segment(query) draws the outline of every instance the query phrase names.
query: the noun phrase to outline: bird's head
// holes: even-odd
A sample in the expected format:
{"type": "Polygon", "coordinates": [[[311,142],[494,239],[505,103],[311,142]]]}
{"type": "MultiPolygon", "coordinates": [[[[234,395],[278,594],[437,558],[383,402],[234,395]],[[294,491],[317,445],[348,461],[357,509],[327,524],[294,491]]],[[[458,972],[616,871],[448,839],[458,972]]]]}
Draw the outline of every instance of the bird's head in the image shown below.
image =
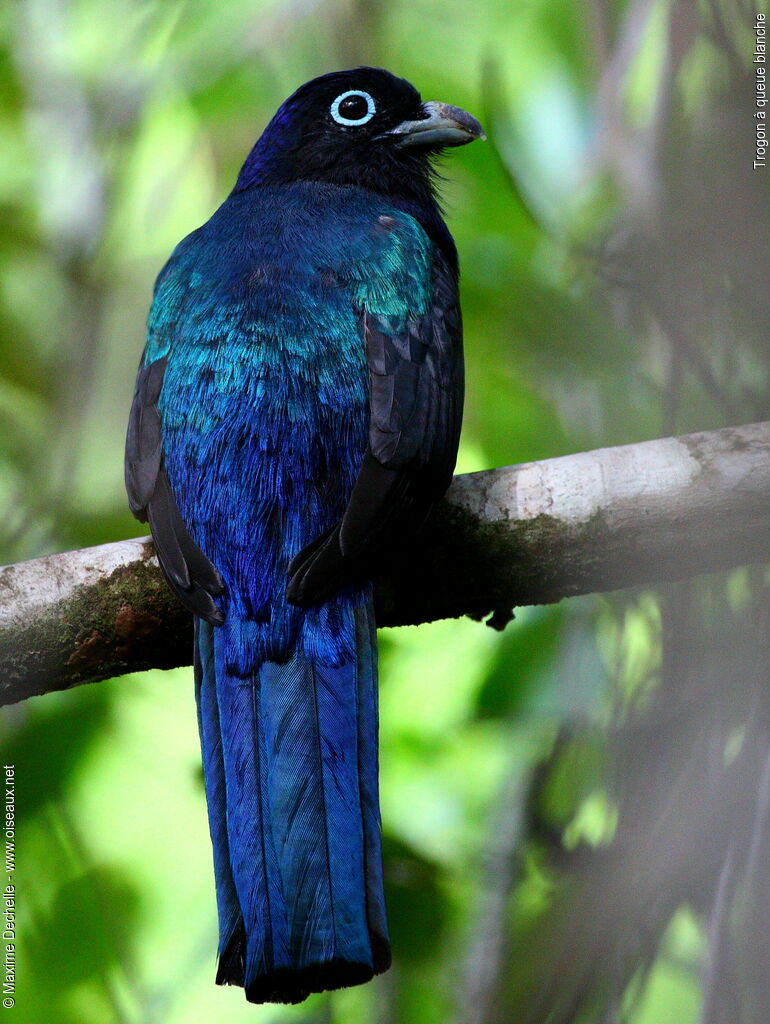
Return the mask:
{"type": "Polygon", "coordinates": [[[328,74],[307,82],[282,104],[251,152],[239,176],[236,191],[257,184],[275,184],[305,180],[344,185],[353,185],[391,196],[431,195],[431,160],[442,150],[486,138],[478,121],[464,110],[441,102],[423,102],[419,93],[410,83],[382,69],[363,67],[328,74]]]}

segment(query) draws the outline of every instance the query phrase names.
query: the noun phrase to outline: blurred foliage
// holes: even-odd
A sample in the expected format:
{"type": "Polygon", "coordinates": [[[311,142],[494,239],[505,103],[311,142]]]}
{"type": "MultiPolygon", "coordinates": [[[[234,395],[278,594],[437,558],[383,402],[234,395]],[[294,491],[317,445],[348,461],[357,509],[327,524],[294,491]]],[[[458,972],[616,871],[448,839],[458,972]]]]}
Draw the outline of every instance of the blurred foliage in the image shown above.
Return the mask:
{"type": "MultiPolygon", "coordinates": [[[[4,562],[138,534],[121,488],[123,434],[153,278],[177,240],[205,220],[225,196],[251,143],[283,97],[313,74],[360,63],[378,63],[414,81],[423,92],[479,113],[491,138],[446,160],[446,209],[462,258],[469,398],[459,468],[463,471],[770,417],[767,173],[753,171],[753,18],[767,4],[730,0],[489,0],[483,4],[448,0],[18,0],[0,9],[0,540],[4,562]]],[[[770,598],[765,572],[747,569],[675,586],[522,611],[501,636],[468,621],[381,632],[382,805],[395,966],[369,986],[313,998],[300,1008],[249,1007],[239,992],[214,987],[215,909],[190,671],[150,674],[36,699],[3,713],[3,757],[17,765],[19,932],[17,1023],[95,1024],[269,1021],[495,1024],[768,1024],[770,864],[770,712],[767,650],[770,598]]]]}

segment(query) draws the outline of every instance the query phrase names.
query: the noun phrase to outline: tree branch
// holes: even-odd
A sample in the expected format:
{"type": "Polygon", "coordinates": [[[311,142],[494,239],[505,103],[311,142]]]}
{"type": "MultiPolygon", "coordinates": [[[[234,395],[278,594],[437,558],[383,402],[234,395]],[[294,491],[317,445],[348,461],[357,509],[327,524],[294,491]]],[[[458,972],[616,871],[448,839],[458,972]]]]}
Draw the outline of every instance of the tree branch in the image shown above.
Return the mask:
{"type": "MultiPolygon", "coordinates": [[[[416,546],[375,583],[379,624],[412,624],[465,614],[479,619],[491,613],[489,624],[502,629],[514,606],[555,602],[567,596],[672,580],[770,559],[770,422],[584,453],[458,477],[416,546]]],[[[191,662],[191,619],[164,583],[148,537],[43,558],[0,569],[0,704],[12,703],[32,695],[153,667],[168,668],[191,662]]]]}

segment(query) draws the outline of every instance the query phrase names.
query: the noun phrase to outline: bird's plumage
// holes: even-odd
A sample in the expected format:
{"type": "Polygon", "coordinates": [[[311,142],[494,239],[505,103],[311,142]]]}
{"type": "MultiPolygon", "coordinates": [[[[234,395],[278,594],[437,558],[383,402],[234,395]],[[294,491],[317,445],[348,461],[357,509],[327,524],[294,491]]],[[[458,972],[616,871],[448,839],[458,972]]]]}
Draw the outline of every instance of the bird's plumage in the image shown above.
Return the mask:
{"type": "Polygon", "coordinates": [[[428,151],[398,155],[396,142],[379,137],[421,115],[420,97],[409,84],[376,69],[357,69],[309,82],[284,104],[251,153],[231,195],[208,222],[181,242],[158,278],[128,431],[125,474],[132,512],[150,523],[162,567],[171,586],[196,615],[196,687],[219,912],[221,982],[242,984],[251,1000],[296,1002],[312,991],[364,981],[390,963],[381,867],[377,786],[376,646],[370,580],[380,560],[416,533],[451,479],[459,435],[464,387],[455,249],[433,198],[428,151]]]}

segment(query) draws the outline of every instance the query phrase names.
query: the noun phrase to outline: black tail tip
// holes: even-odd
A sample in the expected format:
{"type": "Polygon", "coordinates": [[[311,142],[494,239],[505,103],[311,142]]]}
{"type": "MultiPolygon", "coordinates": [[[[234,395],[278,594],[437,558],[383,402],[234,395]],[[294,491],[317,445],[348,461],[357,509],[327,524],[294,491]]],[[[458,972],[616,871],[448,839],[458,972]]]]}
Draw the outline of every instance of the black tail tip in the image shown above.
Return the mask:
{"type": "MultiPolygon", "coordinates": [[[[390,955],[380,951],[375,969],[370,965],[336,958],[321,964],[308,966],[304,968],[277,968],[261,975],[245,986],[245,994],[248,1001],[257,1004],[269,1003],[296,1004],[305,1000],[310,994],[362,984],[371,980],[374,975],[386,969],[390,962],[390,955]]],[[[240,981],[238,973],[238,961],[229,946],[221,956],[216,980],[218,984],[244,984],[242,977],[242,960],[240,960],[240,981]],[[224,961],[228,953],[229,959],[224,961]]]]}
{"type": "Polygon", "coordinates": [[[242,929],[237,929],[219,954],[218,968],[215,981],[219,985],[229,985],[244,986],[245,958],[245,939],[242,929]]]}

